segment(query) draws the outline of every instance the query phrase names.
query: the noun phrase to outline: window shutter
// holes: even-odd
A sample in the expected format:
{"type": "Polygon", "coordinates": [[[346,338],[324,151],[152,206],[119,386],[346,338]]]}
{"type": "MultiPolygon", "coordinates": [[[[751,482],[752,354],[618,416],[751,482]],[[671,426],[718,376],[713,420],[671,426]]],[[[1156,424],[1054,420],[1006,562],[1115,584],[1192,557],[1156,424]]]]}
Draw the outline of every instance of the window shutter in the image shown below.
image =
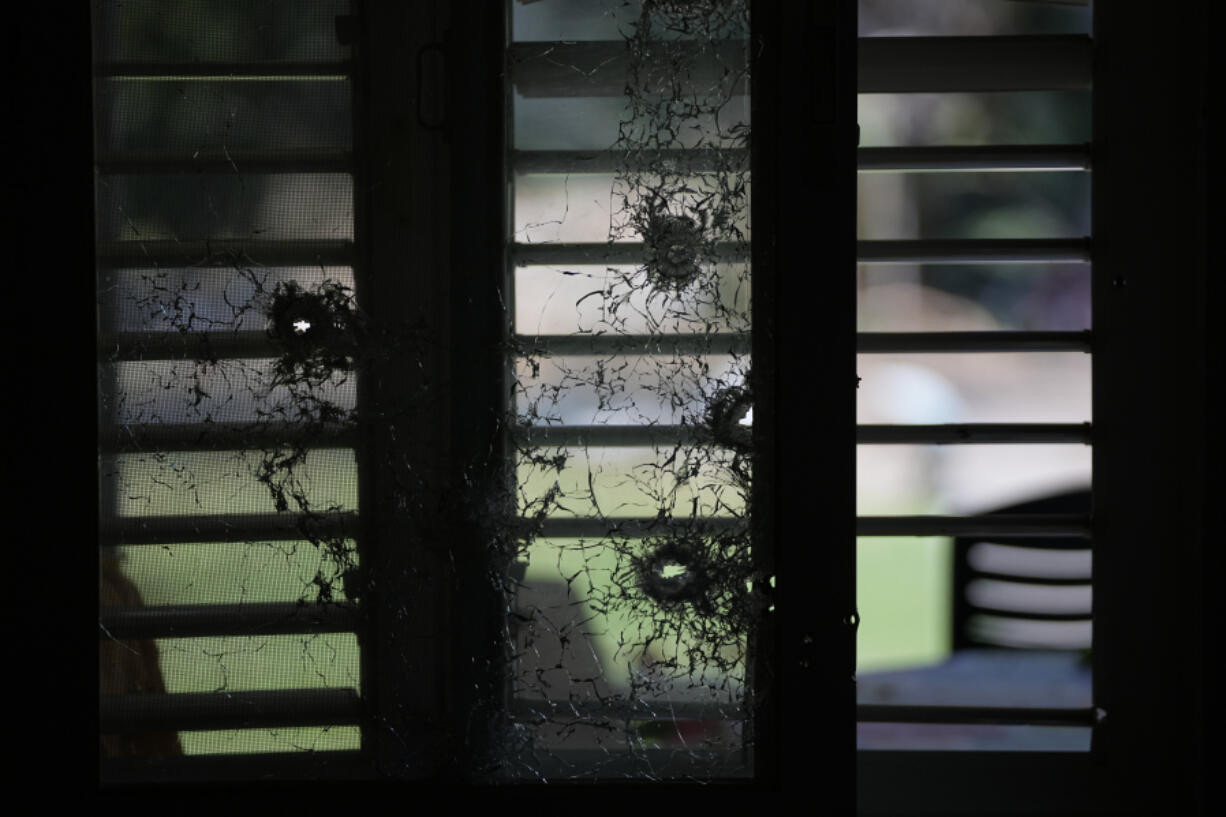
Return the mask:
{"type": "Polygon", "coordinates": [[[103,781],[276,775],[352,774],[360,743],[359,615],[353,597],[358,569],[352,337],[356,329],[351,50],[336,31],[347,2],[195,6],[152,3],[93,3],[100,482],[100,718],[103,781]]]}

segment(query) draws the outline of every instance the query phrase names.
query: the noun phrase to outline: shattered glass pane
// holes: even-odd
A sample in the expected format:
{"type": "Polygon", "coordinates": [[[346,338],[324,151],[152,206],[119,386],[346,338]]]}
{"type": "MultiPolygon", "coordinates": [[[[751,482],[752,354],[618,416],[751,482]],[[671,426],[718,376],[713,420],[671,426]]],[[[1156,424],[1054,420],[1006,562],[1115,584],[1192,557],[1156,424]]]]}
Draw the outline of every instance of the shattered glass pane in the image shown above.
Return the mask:
{"type": "MultiPolygon", "coordinates": [[[[349,12],[347,1],[185,4],[94,0],[100,511],[100,752],[105,757],[365,750],[382,740],[446,751],[432,723],[411,736],[403,729],[417,711],[364,714],[362,696],[372,677],[357,622],[382,577],[372,576],[359,514],[386,512],[416,536],[440,520],[434,476],[401,447],[362,446],[371,424],[395,430],[403,417],[420,426],[446,402],[414,385],[387,399],[368,374],[421,363],[430,326],[372,319],[356,240],[349,47],[338,45],[334,19],[349,12]],[[372,503],[358,507],[364,474],[407,476],[372,503]],[[254,707],[268,723],[253,727],[242,713],[254,707]]],[[[510,309],[515,329],[506,349],[509,495],[478,498],[489,511],[487,575],[506,606],[502,646],[507,685],[490,708],[502,716],[493,758],[472,774],[519,780],[748,777],[753,769],[752,633],[764,603],[749,532],[751,440],[747,4],[743,2],[512,2],[511,95],[510,309]]],[[[443,614],[414,598],[388,603],[385,657],[413,683],[450,672],[411,653],[414,637],[469,648],[435,626],[443,614]]],[[[381,698],[407,710],[427,707],[411,688],[381,698]]],[[[426,590],[442,575],[425,571],[398,584],[426,590]]],[[[448,541],[415,565],[455,559],[448,541]]]]}
{"type": "Polygon", "coordinates": [[[356,376],[364,335],[350,260],[354,231],[349,48],[338,44],[334,19],[350,10],[347,0],[191,3],[97,0],[93,3],[100,476],[100,752],[103,758],[349,749],[361,746],[357,714],[346,724],[329,717],[252,729],[217,704],[244,693],[262,707],[296,691],[336,691],[356,697],[361,687],[356,629],[352,619],[333,619],[322,610],[349,611],[358,561],[351,521],[357,510],[357,470],[352,429],[356,408],[356,376]]]}
{"type": "Polygon", "coordinates": [[[762,607],[748,526],[752,407],[749,348],[748,4],[743,2],[513,2],[511,51],[514,335],[511,357],[519,513],[526,522],[509,600],[513,650],[510,721],[502,773],[515,778],[742,777],[752,774],[750,634],[762,607]]]}

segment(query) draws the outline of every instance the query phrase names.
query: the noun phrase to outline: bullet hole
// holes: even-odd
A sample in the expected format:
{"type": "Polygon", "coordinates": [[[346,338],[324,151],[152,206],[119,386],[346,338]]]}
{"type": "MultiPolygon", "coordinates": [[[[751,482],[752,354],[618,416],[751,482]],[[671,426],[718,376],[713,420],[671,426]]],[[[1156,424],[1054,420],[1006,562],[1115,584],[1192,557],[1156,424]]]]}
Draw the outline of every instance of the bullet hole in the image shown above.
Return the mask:
{"type": "Polygon", "coordinates": [[[350,290],[337,282],[329,280],[309,291],[292,281],[278,283],[267,308],[270,338],[282,352],[276,369],[283,380],[314,382],[326,379],[335,372],[352,367],[357,315],[350,290]]]}
{"type": "Polygon", "coordinates": [[[694,601],[702,596],[710,582],[699,553],[691,544],[670,542],[658,547],[639,560],[637,570],[643,592],[652,599],[662,604],[674,604],[694,601]]]}
{"type": "Polygon", "coordinates": [[[744,422],[751,416],[752,406],[752,393],[747,387],[733,386],[720,390],[708,403],[704,419],[714,441],[718,444],[746,452],[752,444],[752,426],[744,422]]]}
{"type": "Polygon", "coordinates": [[[701,271],[699,257],[704,245],[703,230],[696,220],[689,216],[672,213],[658,205],[648,210],[646,216],[641,216],[637,225],[644,241],[647,274],[650,281],[658,286],[680,289],[699,278],[701,271]]]}

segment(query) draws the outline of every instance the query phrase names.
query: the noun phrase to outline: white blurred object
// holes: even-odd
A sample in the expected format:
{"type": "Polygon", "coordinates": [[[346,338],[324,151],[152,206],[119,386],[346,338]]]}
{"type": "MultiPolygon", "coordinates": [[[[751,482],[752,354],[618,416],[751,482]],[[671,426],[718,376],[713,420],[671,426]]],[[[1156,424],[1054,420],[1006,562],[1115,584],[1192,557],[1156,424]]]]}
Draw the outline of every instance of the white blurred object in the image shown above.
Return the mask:
{"type": "Polygon", "coordinates": [[[885,423],[915,424],[957,423],[963,412],[963,401],[958,390],[949,380],[930,368],[908,363],[889,362],[873,366],[871,376],[863,378],[860,389],[860,400],[863,413],[885,423]]]}

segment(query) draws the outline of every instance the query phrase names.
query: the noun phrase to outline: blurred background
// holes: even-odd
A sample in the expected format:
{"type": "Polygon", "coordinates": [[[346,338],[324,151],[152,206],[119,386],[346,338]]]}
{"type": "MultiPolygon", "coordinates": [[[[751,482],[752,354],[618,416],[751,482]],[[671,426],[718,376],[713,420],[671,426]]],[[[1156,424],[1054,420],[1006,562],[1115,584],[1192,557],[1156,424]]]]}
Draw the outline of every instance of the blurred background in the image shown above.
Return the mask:
{"type": "MultiPolygon", "coordinates": [[[[1085,422],[1091,419],[1090,356],[1079,352],[1043,354],[860,355],[859,424],[993,422],[1085,422]]],[[[1090,270],[1087,264],[960,265],[861,265],[858,270],[858,331],[1084,330],[1090,328],[1090,270]]],[[[957,238],[1078,238],[1090,235],[1090,181],[1087,172],[859,173],[858,180],[858,231],[860,239],[957,238]]],[[[857,513],[863,515],[914,514],[972,514],[1091,483],[1091,451],[1084,445],[890,446],[858,447],[857,513]]],[[[1004,144],[1077,144],[1090,142],[1090,91],[921,94],[860,94],[857,109],[863,147],[1004,144]]],[[[859,669],[861,673],[938,664],[951,653],[951,539],[861,538],[858,543],[859,669]]],[[[1090,33],[1090,7],[1004,0],[859,0],[860,37],[1090,33]]]]}

